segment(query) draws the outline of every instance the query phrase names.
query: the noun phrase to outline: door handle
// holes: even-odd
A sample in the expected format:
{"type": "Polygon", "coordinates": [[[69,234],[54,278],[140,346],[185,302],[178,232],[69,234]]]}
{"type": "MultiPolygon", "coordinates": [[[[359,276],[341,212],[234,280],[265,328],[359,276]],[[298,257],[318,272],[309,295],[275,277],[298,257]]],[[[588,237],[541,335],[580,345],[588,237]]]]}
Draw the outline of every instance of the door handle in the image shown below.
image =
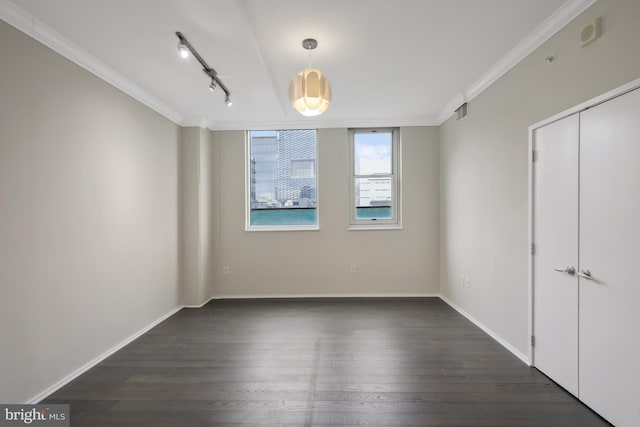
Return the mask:
{"type": "Polygon", "coordinates": [[[568,267],[560,268],[555,268],[554,270],[559,272],[566,273],[570,275],[574,275],[576,272],[575,268],[572,266],[566,266],[568,267]]]}
{"type": "Polygon", "coordinates": [[[587,269],[582,269],[584,270],[580,270],[577,274],[578,276],[587,280],[594,280],[594,279],[591,274],[591,272],[587,269]]]}

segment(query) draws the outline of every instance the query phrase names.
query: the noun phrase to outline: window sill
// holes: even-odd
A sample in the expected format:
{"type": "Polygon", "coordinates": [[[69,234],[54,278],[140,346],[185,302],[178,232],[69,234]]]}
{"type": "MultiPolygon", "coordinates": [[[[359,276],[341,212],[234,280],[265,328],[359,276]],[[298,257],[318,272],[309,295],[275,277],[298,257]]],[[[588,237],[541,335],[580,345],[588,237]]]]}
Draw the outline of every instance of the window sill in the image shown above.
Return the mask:
{"type": "Polygon", "coordinates": [[[346,229],[350,231],[369,230],[400,230],[404,227],[400,224],[375,224],[377,225],[369,224],[352,224],[346,229]]]}
{"type": "Polygon", "coordinates": [[[257,232],[290,231],[317,231],[320,229],[318,225],[308,226],[298,226],[293,225],[289,226],[254,226],[246,227],[244,231],[251,232],[257,232]]]}

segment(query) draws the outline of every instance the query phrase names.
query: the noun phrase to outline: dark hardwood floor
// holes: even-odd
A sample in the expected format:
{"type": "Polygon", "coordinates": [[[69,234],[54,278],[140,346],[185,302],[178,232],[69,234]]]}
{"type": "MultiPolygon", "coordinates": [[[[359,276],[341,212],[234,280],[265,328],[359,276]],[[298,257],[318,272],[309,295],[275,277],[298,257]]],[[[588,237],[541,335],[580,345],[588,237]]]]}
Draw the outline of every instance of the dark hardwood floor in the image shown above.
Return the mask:
{"type": "Polygon", "coordinates": [[[218,300],[198,309],[184,309],[46,399],[47,403],[71,403],[72,427],[133,426],[391,426],[604,426],[608,424],[541,373],[527,366],[438,298],[416,299],[218,300]]]}

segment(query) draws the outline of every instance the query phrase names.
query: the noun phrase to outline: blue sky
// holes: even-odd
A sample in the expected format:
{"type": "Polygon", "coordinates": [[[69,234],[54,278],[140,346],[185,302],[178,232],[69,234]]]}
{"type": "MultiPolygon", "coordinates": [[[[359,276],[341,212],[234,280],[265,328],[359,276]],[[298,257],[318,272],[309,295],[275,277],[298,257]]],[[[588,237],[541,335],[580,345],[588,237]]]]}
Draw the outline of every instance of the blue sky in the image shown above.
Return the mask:
{"type": "Polygon", "coordinates": [[[391,133],[357,133],[355,136],[355,162],[356,170],[363,169],[371,170],[372,169],[379,173],[389,173],[391,170],[391,133]]]}

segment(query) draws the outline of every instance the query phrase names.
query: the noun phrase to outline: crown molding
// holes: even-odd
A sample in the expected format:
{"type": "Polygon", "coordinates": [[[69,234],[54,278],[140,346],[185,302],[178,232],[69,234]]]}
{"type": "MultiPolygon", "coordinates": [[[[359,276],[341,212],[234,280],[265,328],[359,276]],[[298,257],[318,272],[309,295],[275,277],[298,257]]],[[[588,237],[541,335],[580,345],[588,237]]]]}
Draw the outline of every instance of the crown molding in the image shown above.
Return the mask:
{"type": "Polygon", "coordinates": [[[465,102],[470,101],[481,93],[555,34],[589,7],[597,0],[568,0],[557,10],[544,21],[531,33],[511,50],[463,93],[459,94],[446,105],[437,117],[438,124],[441,124],[451,116],[455,109],[465,102]]]}
{"type": "Polygon", "coordinates": [[[191,118],[184,119],[179,123],[178,124],[182,127],[197,127],[205,129],[210,129],[212,128],[212,124],[205,118],[197,118],[189,117],[191,118]]]}
{"type": "Polygon", "coordinates": [[[80,48],[24,10],[7,0],[0,0],[0,19],[48,47],[64,57],[88,71],[175,123],[182,124],[183,116],[123,76],[80,48]]]}
{"type": "Polygon", "coordinates": [[[221,130],[259,130],[282,129],[311,129],[334,128],[359,128],[382,127],[400,127],[423,126],[435,126],[439,125],[437,117],[427,116],[422,117],[406,118],[374,119],[342,119],[338,120],[324,119],[307,119],[283,121],[249,121],[235,122],[229,121],[213,123],[209,122],[209,129],[214,131],[221,130]]]}

